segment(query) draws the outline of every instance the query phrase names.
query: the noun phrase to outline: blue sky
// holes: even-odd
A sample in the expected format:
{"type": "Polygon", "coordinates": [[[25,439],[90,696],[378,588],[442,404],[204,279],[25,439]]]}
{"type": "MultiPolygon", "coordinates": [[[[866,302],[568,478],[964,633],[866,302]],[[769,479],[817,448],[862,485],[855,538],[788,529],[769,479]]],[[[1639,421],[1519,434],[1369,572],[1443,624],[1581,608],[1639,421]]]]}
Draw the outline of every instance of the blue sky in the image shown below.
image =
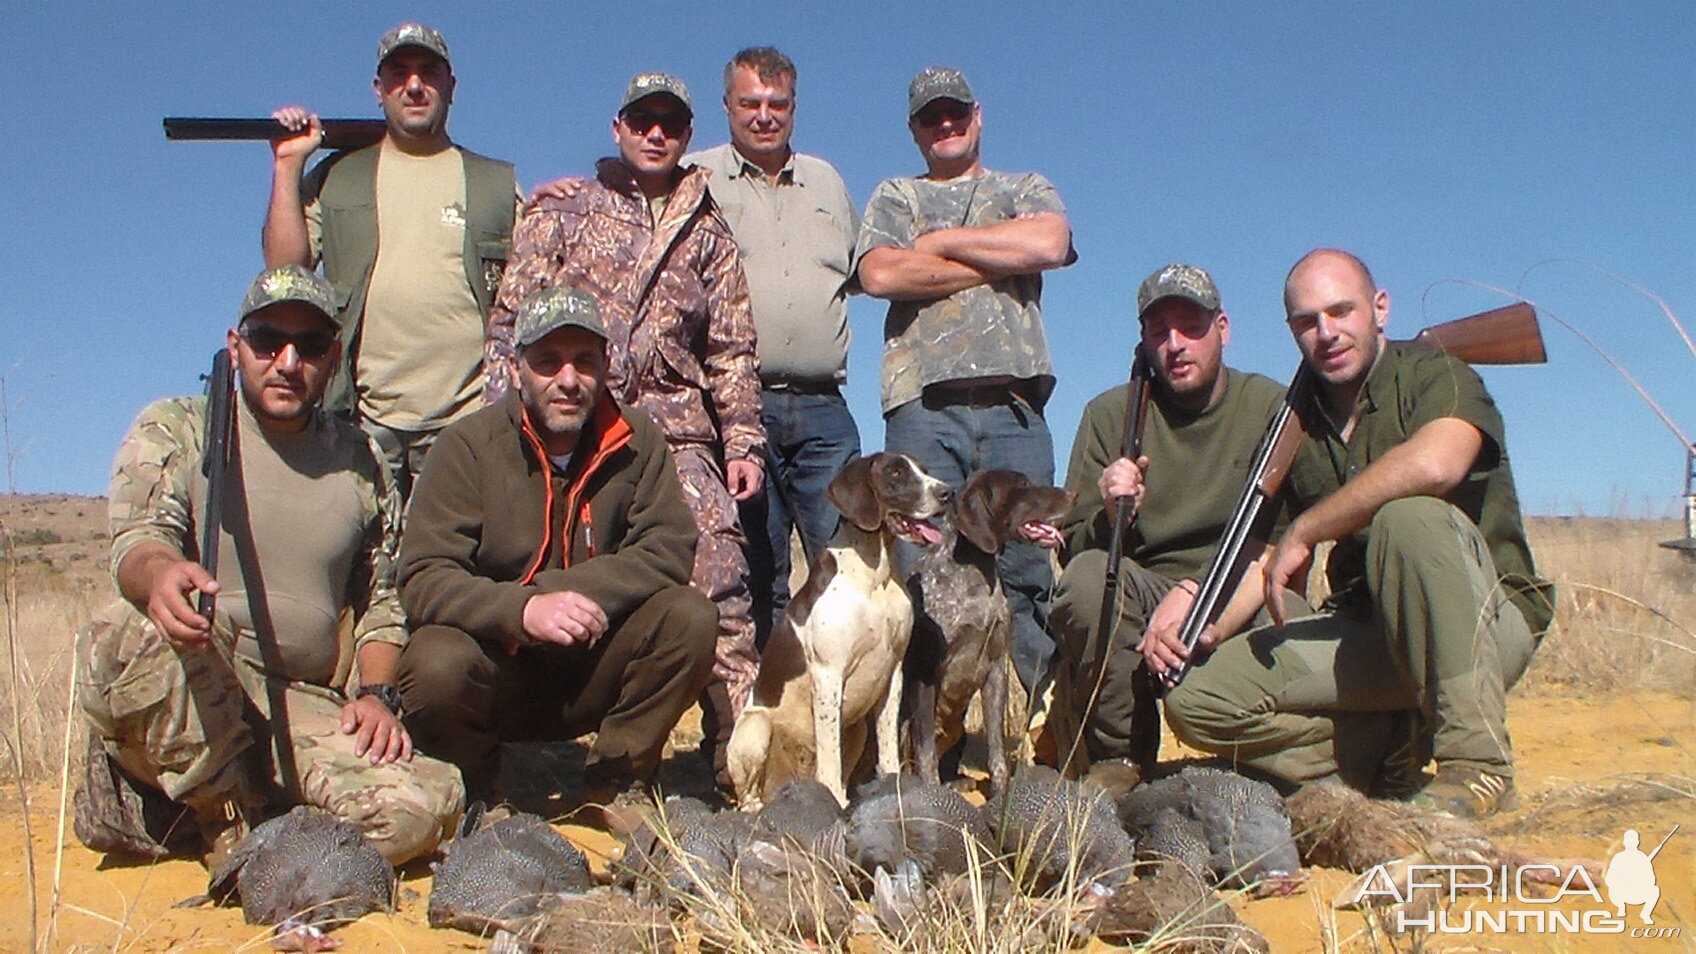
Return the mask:
{"type": "MultiPolygon", "coordinates": [[[[1696,431],[1695,359],[1650,302],[1593,272],[1605,268],[1661,295],[1677,313],[1696,319],[1696,177],[1692,177],[1696,8],[1685,3],[1151,4],[847,3],[91,4],[9,4],[0,36],[0,222],[0,375],[4,375],[16,488],[103,494],[116,442],[148,400],[191,391],[260,262],[258,236],[270,175],[264,144],[177,144],[162,139],[163,115],[260,115],[298,101],[325,115],[377,116],[370,88],[376,38],[402,19],[421,19],[445,32],[460,81],[449,130],[466,147],[516,162],[524,186],[589,167],[611,148],[607,124],[630,74],[655,68],[680,74],[697,92],[696,148],[725,140],[717,76],[734,49],[763,42],[783,47],[801,66],[796,146],[834,162],[861,206],[879,179],[923,168],[903,124],[906,80],[927,64],[964,68],[985,107],[985,161],[994,168],[1045,172],[1068,204],[1081,261],[1048,279],[1044,310],[1060,383],[1048,414],[1062,466],[1083,403],[1125,377],[1137,281],[1167,261],[1193,261],[1214,273],[1234,322],[1229,362],[1286,381],[1297,363],[1279,303],[1283,272],[1308,248],[1331,244],[1359,252],[1394,298],[1391,331],[1399,336],[1503,301],[1455,279],[1510,288],[1531,270],[1524,293],[1610,348],[1687,430],[1696,431]]],[[[1613,373],[1574,337],[1546,322],[1551,364],[1483,372],[1507,419],[1509,447],[1526,509],[1540,513],[1672,513],[1683,486],[1680,444],[1613,373]]],[[[883,305],[855,300],[849,396],[868,449],[881,445],[876,382],[883,305]]]]}

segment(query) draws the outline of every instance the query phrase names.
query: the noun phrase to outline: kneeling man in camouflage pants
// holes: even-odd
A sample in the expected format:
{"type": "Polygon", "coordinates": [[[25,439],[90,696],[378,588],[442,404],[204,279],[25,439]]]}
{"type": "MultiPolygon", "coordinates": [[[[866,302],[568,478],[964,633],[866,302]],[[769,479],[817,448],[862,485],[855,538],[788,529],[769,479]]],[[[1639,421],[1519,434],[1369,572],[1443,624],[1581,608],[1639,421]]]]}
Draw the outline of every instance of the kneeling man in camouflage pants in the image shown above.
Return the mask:
{"type": "Polygon", "coordinates": [[[320,410],[319,400],[339,356],[332,293],[322,279],[295,265],[259,275],[227,340],[233,371],[239,376],[216,571],[209,575],[194,558],[206,518],[207,481],[202,472],[208,402],[201,398],[166,399],[149,406],[132,426],[117,456],[110,503],[114,574],[125,599],[79,635],[79,699],[92,727],[87,778],[78,798],[77,834],[93,848],[158,854],[177,840],[165,829],[178,814],[163,799],[191,810],[212,859],[233,846],[269,807],[314,804],[357,826],[390,863],[401,863],[434,849],[463,806],[463,784],[453,765],[415,755],[399,718],[395,671],[407,635],[393,582],[401,512],[387,472],[362,431],[320,410]],[[208,619],[190,602],[196,592],[217,595],[216,612],[208,619]]]}

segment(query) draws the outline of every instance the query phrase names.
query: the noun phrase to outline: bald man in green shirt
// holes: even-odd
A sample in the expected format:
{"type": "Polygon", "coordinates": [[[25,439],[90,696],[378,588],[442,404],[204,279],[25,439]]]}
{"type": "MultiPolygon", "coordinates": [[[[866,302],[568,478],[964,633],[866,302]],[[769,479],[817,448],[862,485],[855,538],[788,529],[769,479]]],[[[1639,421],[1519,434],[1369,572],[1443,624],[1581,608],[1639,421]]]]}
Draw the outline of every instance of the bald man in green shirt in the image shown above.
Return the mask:
{"type": "Polygon", "coordinates": [[[1287,320],[1317,387],[1298,409],[1307,435],[1287,480],[1297,515],[1274,548],[1251,568],[1239,593],[1277,594],[1309,564],[1318,543],[1336,542],[1326,566],[1332,592],[1319,614],[1296,619],[1274,604],[1275,624],[1220,643],[1166,699],[1167,718],[1180,739],[1296,784],[1332,777],[1379,794],[1404,794],[1433,757],[1437,775],[1411,796],[1416,803],[1461,817],[1485,817],[1514,805],[1513,760],[1505,721],[1506,691],[1519,679],[1552,615],[1552,586],[1538,577],[1525,537],[1499,413],[1475,371],[1442,352],[1386,340],[1391,301],[1357,256],[1322,248],[1306,255],[1292,269],[1284,286],[1287,320]]]}

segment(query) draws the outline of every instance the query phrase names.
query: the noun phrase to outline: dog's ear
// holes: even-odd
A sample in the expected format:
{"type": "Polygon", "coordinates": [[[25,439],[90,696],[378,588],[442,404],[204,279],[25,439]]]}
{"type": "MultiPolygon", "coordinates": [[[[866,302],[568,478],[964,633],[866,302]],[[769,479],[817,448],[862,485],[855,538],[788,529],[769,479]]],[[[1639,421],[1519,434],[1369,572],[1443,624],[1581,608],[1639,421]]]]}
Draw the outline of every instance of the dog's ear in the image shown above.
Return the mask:
{"type": "Polygon", "coordinates": [[[863,531],[874,532],[880,528],[882,520],[882,510],[872,488],[873,466],[881,454],[874,454],[870,457],[857,457],[844,466],[828,485],[825,496],[828,502],[833,506],[850,522],[863,531]]]}
{"type": "Polygon", "coordinates": [[[1017,487],[1028,482],[1022,475],[1006,470],[984,470],[972,474],[956,498],[955,525],[956,531],[985,553],[998,554],[1003,550],[1009,529],[1008,514],[1011,498],[1017,487]]]}

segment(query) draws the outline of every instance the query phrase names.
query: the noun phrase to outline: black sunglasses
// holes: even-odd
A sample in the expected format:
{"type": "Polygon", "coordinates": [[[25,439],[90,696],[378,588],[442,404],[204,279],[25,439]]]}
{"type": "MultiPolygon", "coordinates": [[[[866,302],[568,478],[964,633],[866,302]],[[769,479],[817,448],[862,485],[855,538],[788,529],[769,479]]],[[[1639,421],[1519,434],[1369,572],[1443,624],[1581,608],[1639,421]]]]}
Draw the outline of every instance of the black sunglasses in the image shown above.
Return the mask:
{"type": "Polygon", "coordinates": [[[286,347],[292,344],[301,359],[312,360],[324,357],[336,343],[336,336],[328,332],[313,331],[290,334],[265,324],[245,324],[237,332],[257,357],[268,360],[273,359],[286,347]]]}
{"type": "Polygon", "coordinates": [[[666,137],[674,139],[679,138],[691,127],[691,115],[680,111],[658,112],[643,109],[627,111],[620,117],[629,130],[638,135],[646,135],[656,124],[660,125],[666,137]]]}
{"type": "Polygon", "coordinates": [[[916,114],[917,121],[923,128],[933,128],[941,124],[945,118],[957,124],[966,121],[971,115],[971,108],[963,103],[951,101],[928,104],[916,114]]]}

